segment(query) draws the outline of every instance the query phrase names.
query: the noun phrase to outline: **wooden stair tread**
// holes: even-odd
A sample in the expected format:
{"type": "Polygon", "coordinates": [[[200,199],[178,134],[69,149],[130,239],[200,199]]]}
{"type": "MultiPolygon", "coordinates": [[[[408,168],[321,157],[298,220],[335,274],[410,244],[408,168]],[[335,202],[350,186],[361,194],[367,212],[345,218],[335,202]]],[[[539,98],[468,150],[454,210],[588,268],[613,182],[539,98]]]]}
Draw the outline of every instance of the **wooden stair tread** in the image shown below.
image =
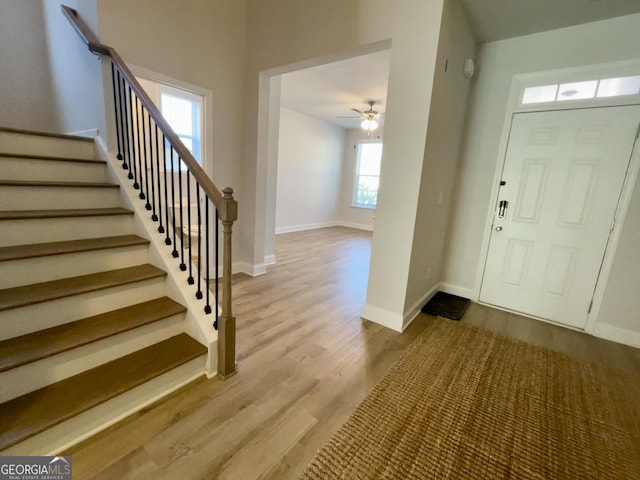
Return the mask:
{"type": "Polygon", "coordinates": [[[0,262],[55,255],[84,252],[90,251],[150,244],[148,240],[136,235],[123,235],[121,236],[105,237],[35,244],[0,247],[0,262]]]}
{"type": "Polygon", "coordinates": [[[49,210],[32,210],[0,211],[0,220],[40,219],[53,218],[75,217],[94,216],[133,215],[133,211],[122,208],[91,208],[89,209],[71,209],[49,210]]]}
{"type": "Polygon", "coordinates": [[[6,340],[0,342],[0,373],[5,371],[118,334],[182,313],[187,312],[185,307],[167,297],[162,297],[141,303],[54,327],[6,340]]]}
{"type": "Polygon", "coordinates": [[[16,308],[66,297],[155,278],[166,276],[166,272],[150,264],[146,264],[137,266],[50,281],[0,290],[0,311],[16,308]]]}
{"type": "Polygon", "coordinates": [[[208,349],[184,333],[59,382],[0,404],[0,450],[7,448],[119,395],[206,353],[208,349]]]}
{"type": "Polygon", "coordinates": [[[44,181],[22,180],[0,180],[0,186],[27,187],[43,187],[88,188],[119,188],[119,185],[105,182],[82,182],[60,181],[44,181]]]}
{"type": "Polygon", "coordinates": [[[0,152],[0,158],[14,158],[30,160],[36,160],[59,161],[65,162],[88,163],[101,165],[105,165],[108,163],[103,160],[87,158],[82,158],[64,157],[43,155],[31,154],[25,154],[5,152],[0,152]]]}
{"type": "Polygon", "coordinates": [[[48,132],[32,130],[15,128],[11,127],[0,127],[0,132],[14,133],[18,134],[38,136],[81,141],[90,143],[94,143],[94,139],[90,137],[48,132]]]}

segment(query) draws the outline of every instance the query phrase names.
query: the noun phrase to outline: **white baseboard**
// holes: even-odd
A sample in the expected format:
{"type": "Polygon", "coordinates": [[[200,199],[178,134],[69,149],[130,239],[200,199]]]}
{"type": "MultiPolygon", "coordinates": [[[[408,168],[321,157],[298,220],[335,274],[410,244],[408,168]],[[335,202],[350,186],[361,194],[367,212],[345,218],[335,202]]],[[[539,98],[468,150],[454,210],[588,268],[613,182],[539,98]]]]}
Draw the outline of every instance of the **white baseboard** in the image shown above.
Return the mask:
{"type": "Polygon", "coordinates": [[[317,223],[283,227],[276,228],[275,233],[277,235],[286,233],[290,233],[324,228],[340,226],[369,231],[373,231],[373,226],[343,221],[329,221],[327,222],[323,222],[317,223]]]}
{"type": "Polygon", "coordinates": [[[261,275],[266,273],[266,267],[264,263],[258,264],[252,264],[248,262],[243,261],[233,262],[232,269],[233,273],[244,273],[248,275],[253,277],[261,275]]]}
{"type": "Polygon", "coordinates": [[[99,130],[95,128],[93,129],[89,129],[76,131],[72,132],[68,132],[67,135],[80,136],[82,137],[97,138],[99,134],[99,130]]]}
{"type": "Polygon", "coordinates": [[[265,256],[264,264],[267,266],[270,266],[276,264],[276,256],[275,254],[271,254],[265,256]]]}
{"type": "Polygon", "coordinates": [[[446,293],[470,299],[473,301],[477,301],[479,299],[474,298],[473,289],[459,286],[447,283],[440,283],[440,290],[446,293]]]}
{"type": "Polygon", "coordinates": [[[297,225],[293,226],[279,227],[276,228],[275,233],[276,235],[280,234],[297,232],[302,231],[317,229],[330,227],[337,226],[337,222],[333,221],[327,221],[329,222],[324,222],[308,224],[297,225]]]}
{"type": "Polygon", "coordinates": [[[402,332],[403,319],[401,314],[396,313],[377,307],[365,303],[361,316],[363,319],[371,321],[398,332],[402,332]]]}
{"type": "Polygon", "coordinates": [[[403,331],[412,323],[419,314],[421,312],[421,308],[440,290],[440,284],[436,283],[431,289],[421,296],[419,300],[412,305],[410,309],[405,312],[402,330],[403,331]]]}
{"type": "Polygon", "coordinates": [[[631,346],[636,348],[640,348],[640,332],[636,332],[624,329],[607,324],[601,323],[596,323],[591,333],[595,336],[604,339],[631,346]]]}
{"type": "Polygon", "coordinates": [[[374,229],[373,225],[360,224],[352,222],[348,222],[340,221],[336,225],[351,228],[368,231],[373,231],[374,229]]]}

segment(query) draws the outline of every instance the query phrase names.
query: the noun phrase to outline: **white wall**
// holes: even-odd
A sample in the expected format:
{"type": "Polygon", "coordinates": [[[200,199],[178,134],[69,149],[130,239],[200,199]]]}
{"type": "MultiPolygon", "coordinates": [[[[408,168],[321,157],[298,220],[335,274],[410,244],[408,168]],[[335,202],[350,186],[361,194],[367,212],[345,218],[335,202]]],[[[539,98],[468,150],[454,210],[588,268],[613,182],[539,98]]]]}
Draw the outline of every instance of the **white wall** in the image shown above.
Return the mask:
{"type": "Polygon", "coordinates": [[[341,194],[341,181],[345,135],[344,129],[301,113],[282,107],[280,111],[280,119],[277,176],[276,217],[276,233],[301,230],[334,224],[338,218],[338,207],[341,194]]]}
{"type": "MultiPolygon", "coordinates": [[[[511,81],[514,75],[533,72],[636,58],[640,58],[640,14],[636,14],[482,45],[479,54],[479,74],[473,90],[468,121],[468,131],[463,149],[448,240],[448,248],[442,280],[457,292],[471,296],[477,293],[476,276],[484,261],[481,250],[485,225],[492,203],[491,194],[511,81]]],[[[629,265],[637,265],[637,248],[632,240],[637,237],[639,227],[635,221],[640,215],[637,191],[627,217],[635,222],[625,227],[601,311],[599,320],[640,333],[640,320],[630,319],[625,315],[632,311],[640,311],[640,298],[636,295],[622,299],[621,291],[612,286],[640,285],[640,268],[631,269],[629,265]]]]}
{"type": "Polygon", "coordinates": [[[466,15],[458,0],[445,1],[438,50],[437,62],[422,173],[418,206],[413,237],[413,244],[404,314],[404,323],[411,321],[438,287],[451,205],[451,201],[462,141],[468,101],[472,81],[463,75],[464,60],[475,56],[476,42],[466,15]]]}
{"type": "Polygon", "coordinates": [[[638,247],[640,243],[640,187],[637,182],[625,220],[624,225],[600,311],[595,334],[640,347],[640,297],[637,292],[640,284],[640,255],[638,255],[638,247]],[[624,331],[620,332],[610,331],[610,326],[624,331]],[[621,334],[625,338],[618,338],[621,334]]]}
{"type": "Polygon", "coordinates": [[[0,0],[0,93],[0,126],[57,132],[57,123],[54,115],[50,84],[49,64],[42,4],[37,1],[0,0]]]}
{"type": "MultiPolygon", "coordinates": [[[[59,0],[42,0],[43,10],[46,23],[46,32],[51,74],[51,85],[54,97],[54,112],[56,116],[59,130],[64,133],[74,133],[96,128],[106,140],[106,131],[102,68],[101,63],[95,55],[91,54],[68,20],[62,14],[59,0]]],[[[98,35],[98,23],[97,0],[70,0],[63,3],[68,6],[77,10],[80,16],[93,32],[98,35]]]]}
{"type": "MultiPolygon", "coordinates": [[[[355,171],[357,160],[357,146],[358,140],[365,140],[369,139],[368,133],[361,129],[347,129],[342,174],[342,179],[341,196],[338,208],[338,217],[342,225],[369,230],[373,230],[376,210],[356,207],[353,206],[353,201],[355,181],[355,171]]],[[[383,127],[379,127],[372,135],[372,139],[382,140],[384,132],[383,127]]]]}
{"type": "Polygon", "coordinates": [[[439,34],[444,0],[427,2],[421,1],[394,2],[393,33],[385,126],[385,139],[382,159],[381,178],[376,215],[376,226],[373,237],[371,263],[366,303],[362,313],[362,317],[401,331],[405,322],[405,305],[409,288],[409,273],[424,160],[425,148],[433,90],[439,34]]]}

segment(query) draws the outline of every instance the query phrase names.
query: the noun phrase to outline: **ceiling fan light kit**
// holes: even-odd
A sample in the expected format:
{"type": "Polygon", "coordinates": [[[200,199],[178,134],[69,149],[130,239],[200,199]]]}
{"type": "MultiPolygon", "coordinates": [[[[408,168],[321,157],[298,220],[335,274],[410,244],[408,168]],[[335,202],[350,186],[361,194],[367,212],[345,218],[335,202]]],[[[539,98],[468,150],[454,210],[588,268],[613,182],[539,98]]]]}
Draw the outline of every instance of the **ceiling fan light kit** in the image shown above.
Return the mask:
{"type": "Polygon", "coordinates": [[[378,128],[379,124],[375,119],[378,114],[373,108],[375,101],[372,100],[368,101],[369,106],[369,110],[362,111],[355,109],[351,109],[361,114],[363,118],[361,125],[362,129],[368,132],[369,136],[371,136],[372,132],[378,128]]]}
{"type": "Polygon", "coordinates": [[[366,119],[362,121],[361,126],[362,130],[372,131],[377,129],[379,125],[377,121],[374,119],[366,119]]]}

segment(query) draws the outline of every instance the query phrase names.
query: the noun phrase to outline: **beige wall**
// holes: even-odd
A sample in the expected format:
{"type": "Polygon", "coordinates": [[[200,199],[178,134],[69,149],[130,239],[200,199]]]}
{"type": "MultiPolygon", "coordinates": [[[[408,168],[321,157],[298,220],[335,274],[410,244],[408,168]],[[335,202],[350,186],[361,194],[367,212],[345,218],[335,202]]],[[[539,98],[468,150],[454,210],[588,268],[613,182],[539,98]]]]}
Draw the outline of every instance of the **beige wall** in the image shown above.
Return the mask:
{"type": "MultiPolygon", "coordinates": [[[[206,163],[210,174],[214,176],[216,185],[221,188],[227,186],[238,187],[241,183],[242,172],[240,168],[244,106],[243,80],[246,50],[245,35],[245,2],[239,1],[213,0],[209,1],[189,0],[179,2],[150,0],[98,0],[100,35],[101,42],[114,47],[126,62],[213,91],[213,128],[212,151],[206,163]]],[[[242,204],[240,214],[245,215],[242,204]]]]}
{"type": "Polygon", "coordinates": [[[41,1],[32,1],[0,0],[0,126],[49,131],[58,131],[58,126],[54,112],[50,82],[49,61],[44,17],[41,1]]]}
{"type": "MultiPolygon", "coordinates": [[[[640,14],[618,18],[485,44],[479,50],[479,74],[472,93],[467,131],[461,161],[448,240],[449,245],[442,280],[457,293],[475,297],[479,288],[477,277],[484,261],[482,249],[484,230],[493,201],[490,197],[497,163],[511,82],[514,75],[577,66],[640,58],[640,43],[637,38],[640,27],[640,14]]],[[[638,263],[637,244],[632,243],[639,233],[636,219],[640,217],[640,206],[637,191],[627,217],[627,222],[614,263],[610,284],[606,291],[598,323],[602,322],[640,334],[640,321],[628,313],[640,311],[640,301],[638,295],[623,296],[624,292],[640,283],[640,267],[638,263]]]]}
{"type": "MultiPolygon", "coordinates": [[[[102,65],[95,55],[91,54],[71,25],[61,12],[59,0],[42,0],[44,14],[46,21],[46,31],[51,74],[51,87],[53,92],[54,110],[60,132],[67,133],[76,133],[91,129],[97,129],[100,135],[106,138],[106,128],[104,103],[102,65]]],[[[77,10],[83,21],[98,35],[98,25],[97,0],[71,0],[63,2],[68,6],[77,10]]]]}
{"type": "Polygon", "coordinates": [[[463,75],[464,58],[474,58],[476,42],[466,15],[458,0],[445,1],[438,49],[437,66],[435,74],[428,129],[420,187],[420,192],[413,239],[407,296],[405,304],[405,321],[410,321],[417,311],[426,301],[425,295],[432,291],[439,282],[453,190],[467,110],[467,105],[472,81],[463,75]]]}

